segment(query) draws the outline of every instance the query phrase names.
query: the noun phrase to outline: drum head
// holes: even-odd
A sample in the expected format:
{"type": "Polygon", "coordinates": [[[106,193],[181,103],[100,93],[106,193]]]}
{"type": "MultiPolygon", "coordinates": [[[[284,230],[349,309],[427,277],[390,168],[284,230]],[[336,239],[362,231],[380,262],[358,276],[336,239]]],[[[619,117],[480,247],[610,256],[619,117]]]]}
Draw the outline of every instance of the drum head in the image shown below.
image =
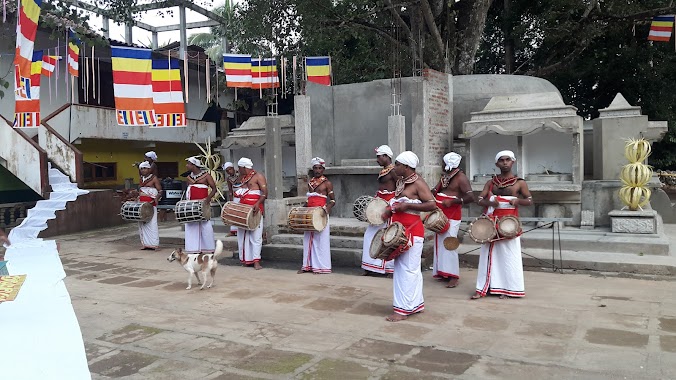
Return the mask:
{"type": "Polygon", "coordinates": [[[404,232],[405,230],[402,224],[398,222],[394,222],[384,230],[383,240],[383,244],[387,247],[397,246],[401,244],[402,240],[406,240],[404,232]]]}
{"type": "Polygon", "coordinates": [[[312,211],[313,215],[312,222],[315,230],[319,232],[323,231],[326,227],[328,223],[328,217],[325,211],[322,207],[317,207],[312,211]]]}
{"type": "Polygon", "coordinates": [[[385,223],[385,221],[382,217],[382,215],[386,210],[389,204],[384,200],[380,198],[374,198],[368,205],[365,212],[367,222],[372,225],[379,225],[385,223]]]}
{"type": "Polygon", "coordinates": [[[202,214],[203,220],[207,221],[211,220],[211,207],[210,202],[206,201],[203,201],[202,210],[202,214]]]}
{"type": "Polygon", "coordinates": [[[369,249],[369,254],[372,259],[379,259],[381,252],[383,248],[383,244],[382,240],[385,230],[386,229],[379,229],[374,236],[369,249]]]}
{"type": "Polygon", "coordinates": [[[514,216],[506,216],[499,219],[497,224],[499,232],[502,237],[507,237],[509,238],[517,236],[521,229],[521,224],[518,218],[514,216]]]}
{"type": "Polygon", "coordinates": [[[483,217],[477,219],[470,225],[469,232],[470,237],[476,242],[482,244],[488,242],[496,236],[496,229],[493,221],[488,218],[483,217]]]}
{"type": "Polygon", "coordinates": [[[250,230],[254,230],[258,228],[260,224],[262,217],[262,213],[258,210],[252,210],[251,214],[249,214],[248,219],[248,229],[250,230]]]}
{"type": "Polygon", "coordinates": [[[441,209],[436,209],[436,210],[429,212],[429,214],[425,216],[424,220],[424,224],[425,228],[436,233],[442,233],[448,230],[450,226],[448,219],[441,209]]]}
{"type": "Polygon", "coordinates": [[[154,213],[154,208],[152,204],[147,202],[145,202],[141,205],[140,212],[140,219],[142,222],[146,222],[150,221],[153,217],[154,213]]]}
{"type": "Polygon", "coordinates": [[[451,251],[455,250],[459,247],[460,243],[459,239],[456,237],[446,237],[443,242],[443,244],[444,248],[451,251]]]}

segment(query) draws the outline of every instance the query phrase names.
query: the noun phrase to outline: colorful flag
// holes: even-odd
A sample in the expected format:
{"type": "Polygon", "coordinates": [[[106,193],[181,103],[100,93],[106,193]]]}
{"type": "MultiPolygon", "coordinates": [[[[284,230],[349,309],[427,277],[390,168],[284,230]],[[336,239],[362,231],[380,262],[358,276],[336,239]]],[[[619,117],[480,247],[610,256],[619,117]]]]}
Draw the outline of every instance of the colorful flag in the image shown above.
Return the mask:
{"type": "Polygon", "coordinates": [[[654,17],[651,25],[648,40],[654,41],[669,42],[671,38],[672,32],[674,25],[674,15],[666,15],[664,16],[658,16],[654,17]]]}
{"type": "Polygon", "coordinates": [[[79,55],[81,42],[79,38],[75,35],[71,28],[68,33],[68,70],[71,75],[77,77],[79,76],[79,55]]]}
{"type": "Polygon", "coordinates": [[[239,54],[223,54],[224,69],[226,76],[226,84],[228,87],[241,88],[251,88],[252,82],[252,64],[251,55],[239,54]]]}
{"type": "Polygon", "coordinates": [[[17,101],[17,113],[15,123],[15,127],[38,127],[40,124],[40,88],[42,64],[43,50],[38,51],[34,51],[31,66],[30,77],[19,77],[14,79],[20,82],[20,86],[19,90],[22,96],[29,100],[17,101]]]}
{"type": "Polygon", "coordinates": [[[152,126],[156,124],[153,99],[152,70],[151,50],[149,49],[114,46],[111,50],[113,78],[113,84],[118,125],[152,126]]]}
{"type": "Polygon", "coordinates": [[[330,57],[326,56],[322,57],[305,57],[307,81],[329,86],[331,85],[331,62],[330,57]]]}
{"type": "Polygon", "coordinates": [[[42,66],[42,75],[49,77],[51,77],[55,70],[58,61],[62,59],[63,58],[59,56],[49,55],[45,55],[44,57],[43,55],[42,66]]]}
{"type": "MultiPolygon", "coordinates": [[[[15,78],[15,114],[14,127],[38,127],[40,123],[39,113],[40,109],[39,100],[39,72],[37,82],[37,92],[35,85],[33,71],[34,46],[42,0],[19,0],[20,7],[17,22],[16,34],[17,36],[14,62],[15,78]]],[[[40,51],[39,57],[41,62],[42,51],[40,51]]]]}
{"type": "Polygon", "coordinates": [[[256,58],[251,60],[251,68],[252,82],[251,87],[252,89],[271,88],[278,88],[280,84],[278,76],[276,60],[275,58],[256,58]]]}
{"type": "Polygon", "coordinates": [[[155,115],[157,120],[156,127],[185,127],[187,123],[185,111],[179,65],[179,61],[175,59],[166,58],[168,59],[152,59],[152,82],[153,98],[155,115]]]}

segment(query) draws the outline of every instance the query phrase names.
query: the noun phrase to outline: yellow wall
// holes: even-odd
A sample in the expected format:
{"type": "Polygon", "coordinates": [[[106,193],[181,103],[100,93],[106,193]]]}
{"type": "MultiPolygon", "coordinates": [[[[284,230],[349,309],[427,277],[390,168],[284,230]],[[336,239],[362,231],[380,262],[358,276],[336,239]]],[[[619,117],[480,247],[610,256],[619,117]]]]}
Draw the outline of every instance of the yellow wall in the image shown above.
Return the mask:
{"type": "Polygon", "coordinates": [[[142,142],[117,140],[97,140],[83,139],[82,143],[76,146],[83,154],[84,162],[99,163],[117,162],[117,179],[113,181],[85,182],[85,188],[97,188],[114,187],[118,185],[124,185],[125,178],[133,178],[135,183],[139,182],[138,168],[132,165],[133,163],[143,161],[145,152],[153,150],[157,153],[159,162],[178,162],[179,174],[185,171],[185,158],[202,153],[193,143],[156,143],[155,148],[144,147],[142,142]]]}

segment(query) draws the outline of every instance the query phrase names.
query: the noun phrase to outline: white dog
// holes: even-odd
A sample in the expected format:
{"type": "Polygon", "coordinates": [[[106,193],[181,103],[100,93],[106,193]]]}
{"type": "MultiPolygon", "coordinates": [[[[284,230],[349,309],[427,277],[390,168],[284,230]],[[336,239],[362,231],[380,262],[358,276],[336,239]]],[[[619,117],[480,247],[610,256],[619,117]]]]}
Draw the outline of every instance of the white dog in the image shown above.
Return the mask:
{"type": "Polygon", "coordinates": [[[187,290],[191,289],[192,283],[192,276],[197,277],[198,284],[201,284],[200,290],[203,290],[207,281],[207,272],[210,272],[211,277],[211,281],[207,288],[211,288],[213,284],[215,273],[218,265],[217,258],[221,253],[223,249],[223,242],[217,239],[215,251],[214,253],[206,254],[199,253],[189,254],[183,253],[181,248],[174,250],[167,259],[170,262],[177,260],[189,274],[187,290]],[[200,278],[198,272],[202,273],[203,280],[200,283],[200,278]]]}

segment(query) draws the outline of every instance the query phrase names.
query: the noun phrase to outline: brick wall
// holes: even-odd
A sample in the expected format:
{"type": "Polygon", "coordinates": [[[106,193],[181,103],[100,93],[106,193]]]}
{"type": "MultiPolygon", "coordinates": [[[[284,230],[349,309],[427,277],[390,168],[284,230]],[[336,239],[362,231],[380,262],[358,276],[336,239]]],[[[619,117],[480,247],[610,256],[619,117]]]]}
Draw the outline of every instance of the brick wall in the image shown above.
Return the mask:
{"type": "Polygon", "coordinates": [[[426,152],[424,165],[430,165],[434,166],[439,165],[444,155],[450,151],[451,134],[452,132],[451,126],[452,116],[450,110],[451,94],[449,90],[449,83],[448,74],[429,69],[423,70],[424,84],[424,115],[427,132],[426,141],[426,152]]]}

